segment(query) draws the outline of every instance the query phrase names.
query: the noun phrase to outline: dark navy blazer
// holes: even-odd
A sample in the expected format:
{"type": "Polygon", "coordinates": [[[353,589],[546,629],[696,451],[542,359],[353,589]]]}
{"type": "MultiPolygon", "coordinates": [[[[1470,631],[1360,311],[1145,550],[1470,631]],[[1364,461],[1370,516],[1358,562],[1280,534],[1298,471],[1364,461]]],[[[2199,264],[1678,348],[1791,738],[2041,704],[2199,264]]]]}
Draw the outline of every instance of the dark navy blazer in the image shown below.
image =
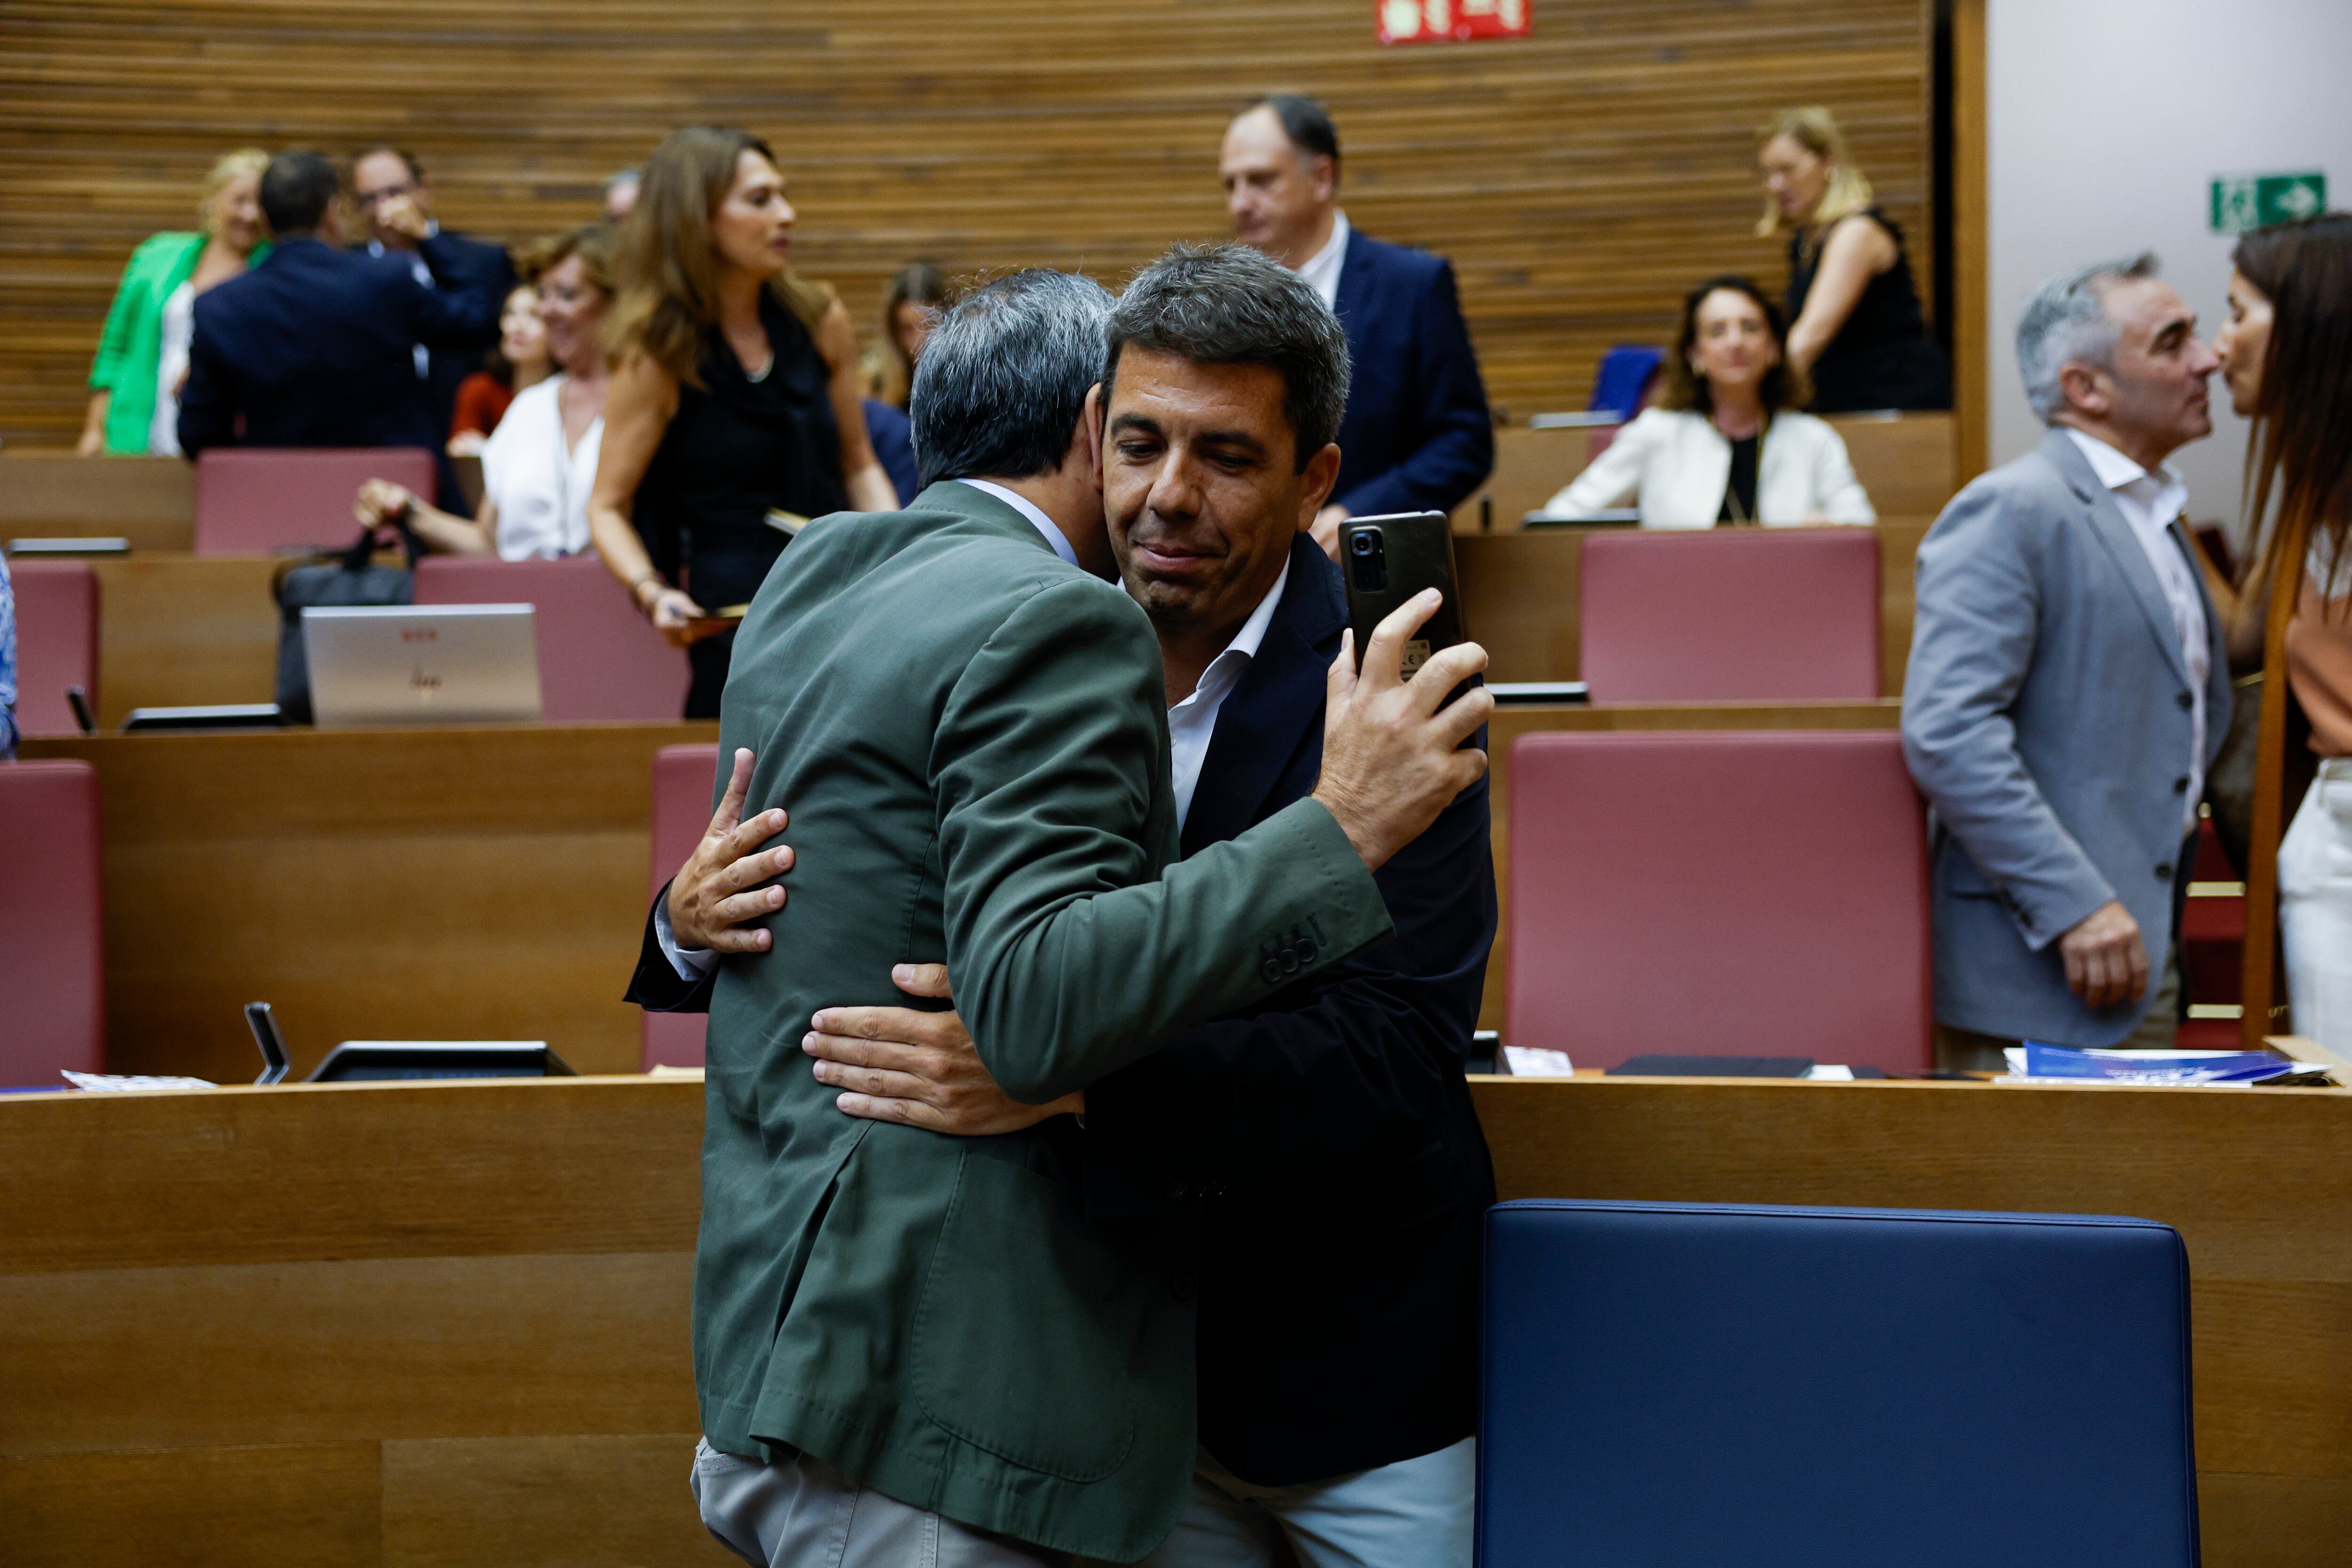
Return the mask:
{"type": "MultiPolygon", "coordinates": [[[[1275,995],[1261,1011],[1213,1020],[1087,1089],[1087,1202],[1106,1223],[1198,1201],[1204,1205],[1198,1311],[1201,1442],[1243,1479],[1271,1486],[1323,1479],[1431,1452],[1473,1435],[1476,1423],[1478,1264],[1482,1215],[1495,1197],[1491,1163],[1464,1074],[1496,923],[1487,784],[1482,778],[1375,874],[1396,928],[1394,937],[1275,995]]],[[[1182,832],[1184,855],[1237,835],[1312,792],[1320,769],[1326,674],[1348,620],[1339,569],[1303,534],[1292,545],[1289,580],[1255,658],[1222,707],[1182,832]]],[[[650,914],[628,999],[656,1010],[707,1010],[710,982],[683,983],[658,948],[650,914]]]]}
{"type": "Polygon", "coordinates": [[[1493,468],[1492,418],[1450,264],[1439,257],[1375,240],[1351,228],[1336,291],[1335,309],[1345,331],[1353,364],[1351,388],[1339,440],[1344,456],[1332,500],[1356,517],[1430,510],[1451,511],[1478,489],[1493,468]]]}
{"type": "Polygon", "coordinates": [[[419,247],[444,287],[428,290],[415,282],[405,257],[375,258],[303,237],[279,243],[259,267],[196,298],[190,371],[178,417],[181,447],[191,458],[209,447],[235,444],[270,447],[445,447],[446,420],[436,424],[425,383],[415,374],[414,345],[478,341],[484,329],[494,332],[500,300],[443,272],[452,250],[449,239],[436,236],[419,247]]]}

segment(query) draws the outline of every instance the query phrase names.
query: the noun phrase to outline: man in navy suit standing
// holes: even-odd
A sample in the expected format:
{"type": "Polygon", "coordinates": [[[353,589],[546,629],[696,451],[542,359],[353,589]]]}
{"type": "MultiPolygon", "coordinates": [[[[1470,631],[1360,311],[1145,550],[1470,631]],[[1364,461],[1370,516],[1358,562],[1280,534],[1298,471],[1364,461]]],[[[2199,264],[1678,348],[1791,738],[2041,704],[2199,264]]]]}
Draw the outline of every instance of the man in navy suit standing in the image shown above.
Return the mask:
{"type": "Polygon", "coordinates": [[[482,366],[484,353],[498,342],[498,313],[518,279],[507,248],[443,229],[433,215],[434,191],[415,156],[403,149],[381,144],[360,153],[352,162],[352,184],[355,204],[369,226],[368,254],[404,261],[420,286],[435,289],[453,287],[480,292],[492,301],[492,317],[482,331],[418,345],[415,356],[418,374],[426,383],[427,401],[444,441],[448,437],[458,384],[482,366]],[[424,247],[433,241],[433,257],[427,258],[424,247]]]}
{"type": "MultiPolygon", "coordinates": [[[[440,454],[446,438],[446,420],[436,426],[414,356],[418,344],[462,340],[495,327],[499,300],[436,269],[440,288],[417,284],[404,262],[337,249],[320,236],[341,184],[333,165],[318,153],[279,153],[264,173],[259,197],[277,245],[262,265],[197,297],[189,376],[182,399],[178,429],[182,450],[192,458],[208,447],[233,444],[270,447],[420,447],[440,454]]],[[[427,239],[419,249],[428,268],[443,267],[442,240],[427,239]]]]}
{"type": "Polygon", "coordinates": [[[1336,128],[1323,106],[1300,95],[1277,93],[1252,104],[1231,123],[1223,146],[1221,174],[1235,237],[1306,278],[1344,326],[1353,364],[1353,382],[1339,440],[1345,458],[1331,500],[1316,520],[1313,537],[1336,561],[1338,526],[1349,517],[1422,510],[1452,511],[1484,483],[1493,466],[1492,418],[1450,264],[1439,257],[1373,239],[1353,227],[1337,202],[1341,159],[1336,128]]]}
{"type": "MultiPolygon", "coordinates": [[[[1200,1455],[1189,1506],[1146,1568],[1274,1568],[1292,1553],[1308,1568],[1470,1568],[1473,1531],[1480,1222],[1495,1196],[1491,1164],[1464,1072],[1496,921],[1487,785],[1482,777],[1374,875],[1396,930],[1391,940],[1277,991],[1261,1009],[1209,1021],[1084,1091],[1088,1214],[1106,1224],[1196,1204],[1202,1222],[1200,1273],[1177,1284],[1197,1299],[1200,1455]]],[[[1327,675],[1348,622],[1340,573],[1307,535],[1345,460],[1334,445],[1302,452],[1291,405],[1304,387],[1345,379],[1328,315],[1309,292],[1246,249],[1175,252],[1139,276],[1113,312],[1104,398],[1104,503],[1120,580],[1152,620],[1165,662],[1172,770],[1185,857],[1238,835],[1311,793],[1321,765],[1327,675]]],[[[982,1137],[1026,1128],[1058,1109],[1013,1102],[990,1079],[955,1012],[830,1007],[805,1046],[845,1112],[982,1137]]],[[[725,803],[704,844],[655,905],[630,996],[651,1008],[706,1008],[714,952],[763,952],[770,933],[753,925],[781,903],[777,812],[738,825],[725,803]]],[[[946,999],[951,979],[937,965],[913,965],[895,978],[914,995],[946,999]]]]}

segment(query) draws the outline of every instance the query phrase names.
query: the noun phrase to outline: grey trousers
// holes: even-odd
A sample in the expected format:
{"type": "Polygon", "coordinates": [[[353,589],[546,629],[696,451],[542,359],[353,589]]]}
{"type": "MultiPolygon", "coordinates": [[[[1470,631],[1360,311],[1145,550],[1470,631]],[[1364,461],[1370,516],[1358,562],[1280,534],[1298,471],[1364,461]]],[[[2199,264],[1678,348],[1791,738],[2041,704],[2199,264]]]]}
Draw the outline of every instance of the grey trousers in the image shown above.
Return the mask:
{"type": "Polygon", "coordinates": [[[756,1568],[1066,1568],[1078,1560],[955,1521],[872,1491],[821,1459],[805,1455],[772,1466],[714,1449],[705,1441],[698,1444],[690,1481],[703,1521],[715,1538],[756,1568]]]}
{"type": "Polygon", "coordinates": [[[1294,1554],[1303,1568],[1471,1568],[1475,1488],[1475,1438],[1467,1438],[1437,1452],[1331,1479],[1282,1487],[1260,1487],[1236,1479],[1204,1450],[1198,1457],[1192,1492],[1171,1536],[1140,1568],[1280,1568],[1294,1554]]]}

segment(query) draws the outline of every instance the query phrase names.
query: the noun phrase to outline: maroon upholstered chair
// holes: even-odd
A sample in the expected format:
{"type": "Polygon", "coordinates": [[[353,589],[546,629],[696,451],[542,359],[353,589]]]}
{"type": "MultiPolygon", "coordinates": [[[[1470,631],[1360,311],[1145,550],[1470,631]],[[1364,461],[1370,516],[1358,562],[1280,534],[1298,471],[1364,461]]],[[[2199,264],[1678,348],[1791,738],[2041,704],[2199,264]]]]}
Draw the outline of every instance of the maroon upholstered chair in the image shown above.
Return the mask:
{"type": "Polygon", "coordinates": [[[18,644],[16,722],[21,732],[30,735],[68,735],[81,732],[66,694],[68,686],[82,686],[94,713],[98,703],[100,588],[96,574],[89,563],[77,561],[37,561],[17,558],[8,567],[15,595],[18,644]]]}
{"type": "Polygon", "coordinates": [[[218,447],[203,451],[196,463],[194,551],[200,555],[266,553],[284,546],[349,545],[359,534],[352,506],[360,485],[371,479],[389,479],[429,499],[435,491],[436,470],[433,454],[421,448],[289,449],[218,447]]]}
{"type": "Polygon", "coordinates": [[[89,763],[60,760],[0,763],[0,1087],[60,1086],[59,1070],[103,1071],[103,957],[100,883],[100,823],[98,777],[89,763]]]}
{"type": "MultiPolygon", "coordinates": [[[[715,743],[664,747],[658,751],[654,763],[649,898],[658,892],[694,850],[709,824],[719,750],[715,743]]],[[[656,1066],[700,1067],[704,1063],[706,1015],[645,1013],[641,1067],[648,1072],[656,1066]]]]}
{"type": "Polygon", "coordinates": [[[1581,553],[1580,675],[1595,702],[1874,700],[1881,696],[1878,541],[1873,528],[1827,528],[1610,533],[1587,537],[1581,553]]]}
{"type": "Polygon", "coordinates": [[[1924,811],[1893,731],[1736,733],[1530,733],[1513,745],[1509,772],[1507,1044],[1565,1050],[1578,1067],[1610,1067],[1643,1053],[1780,1056],[1916,1071],[1930,1066],[1931,969],[1924,811]]]}
{"type": "Polygon", "coordinates": [[[675,721],[682,712],[689,675],[685,653],[667,644],[630,603],[626,591],[594,556],[510,562],[484,557],[428,556],[418,563],[414,596],[418,605],[527,603],[533,605],[545,721],[675,721]]]}

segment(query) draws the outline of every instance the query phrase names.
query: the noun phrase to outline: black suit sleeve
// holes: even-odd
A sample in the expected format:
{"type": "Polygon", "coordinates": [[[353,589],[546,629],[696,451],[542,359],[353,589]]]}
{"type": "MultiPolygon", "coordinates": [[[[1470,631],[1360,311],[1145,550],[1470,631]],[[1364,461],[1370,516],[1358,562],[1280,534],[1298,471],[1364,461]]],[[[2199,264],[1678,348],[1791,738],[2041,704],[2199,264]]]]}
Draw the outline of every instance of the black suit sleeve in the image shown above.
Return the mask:
{"type": "Polygon", "coordinates": [[[235,439],[236,409],[233,384],[221,360],[217,344],[203,329],[203,313],[199,310],[192,337],[187,381],[182,394],[177,418],[177,436],[183,455],[192,459],[208,447],[228,445],[235,439]]]}
{"type": "Polygon", "coordinates": [[[447,235],[436,235],[421,241],[417,248],[436,285],[433,289],[415,286],[415,337],[428,347],[450,350],[482,350],[495,345],[499,338],[499,317],[516,276],[506,250],[447,235]]]}
{"type": "Polygon", "coordinates": [[[1493,468],[1493,420],[1450,264],[1441,262],[1430,287],[1423,290],[1415,310],[1412,373],[1421,403],[1410,450],[1393,466],[1333,500],[1356,517],[1428,510],[1449,511],[1476,491],[1493,468]]]}
{"type": "Polygon", "coordinates": [[[1397,929],[1394,938],[1281,994],[1263,1011],[1202,1025],[1150,1058],[1097,1081],[1087,1089],[1087,1141],[1091,1201],[1108,1209],[1165,1196],[1178,1188],[1202,1193],[1332,1166],[1391,1146],[1407,1154],[1429,1137],[1447,1103],[1445,1079],[1460,1079],[1476,1021],[1496,918],[1486,784],[1483,779],[1456,800],[1429,830],[1382,867],[1376,878],[1397,929]]]}
{"type": "Polygon", "coordinates": [[[667,896],[669,889],[666,883],[648,910],[641,944],[640,960],[623,999],[650,1012],[708,1013],[717,972],[716,965],[691,983],[679,975],[660,944],[653,912],[667,896]]]}

